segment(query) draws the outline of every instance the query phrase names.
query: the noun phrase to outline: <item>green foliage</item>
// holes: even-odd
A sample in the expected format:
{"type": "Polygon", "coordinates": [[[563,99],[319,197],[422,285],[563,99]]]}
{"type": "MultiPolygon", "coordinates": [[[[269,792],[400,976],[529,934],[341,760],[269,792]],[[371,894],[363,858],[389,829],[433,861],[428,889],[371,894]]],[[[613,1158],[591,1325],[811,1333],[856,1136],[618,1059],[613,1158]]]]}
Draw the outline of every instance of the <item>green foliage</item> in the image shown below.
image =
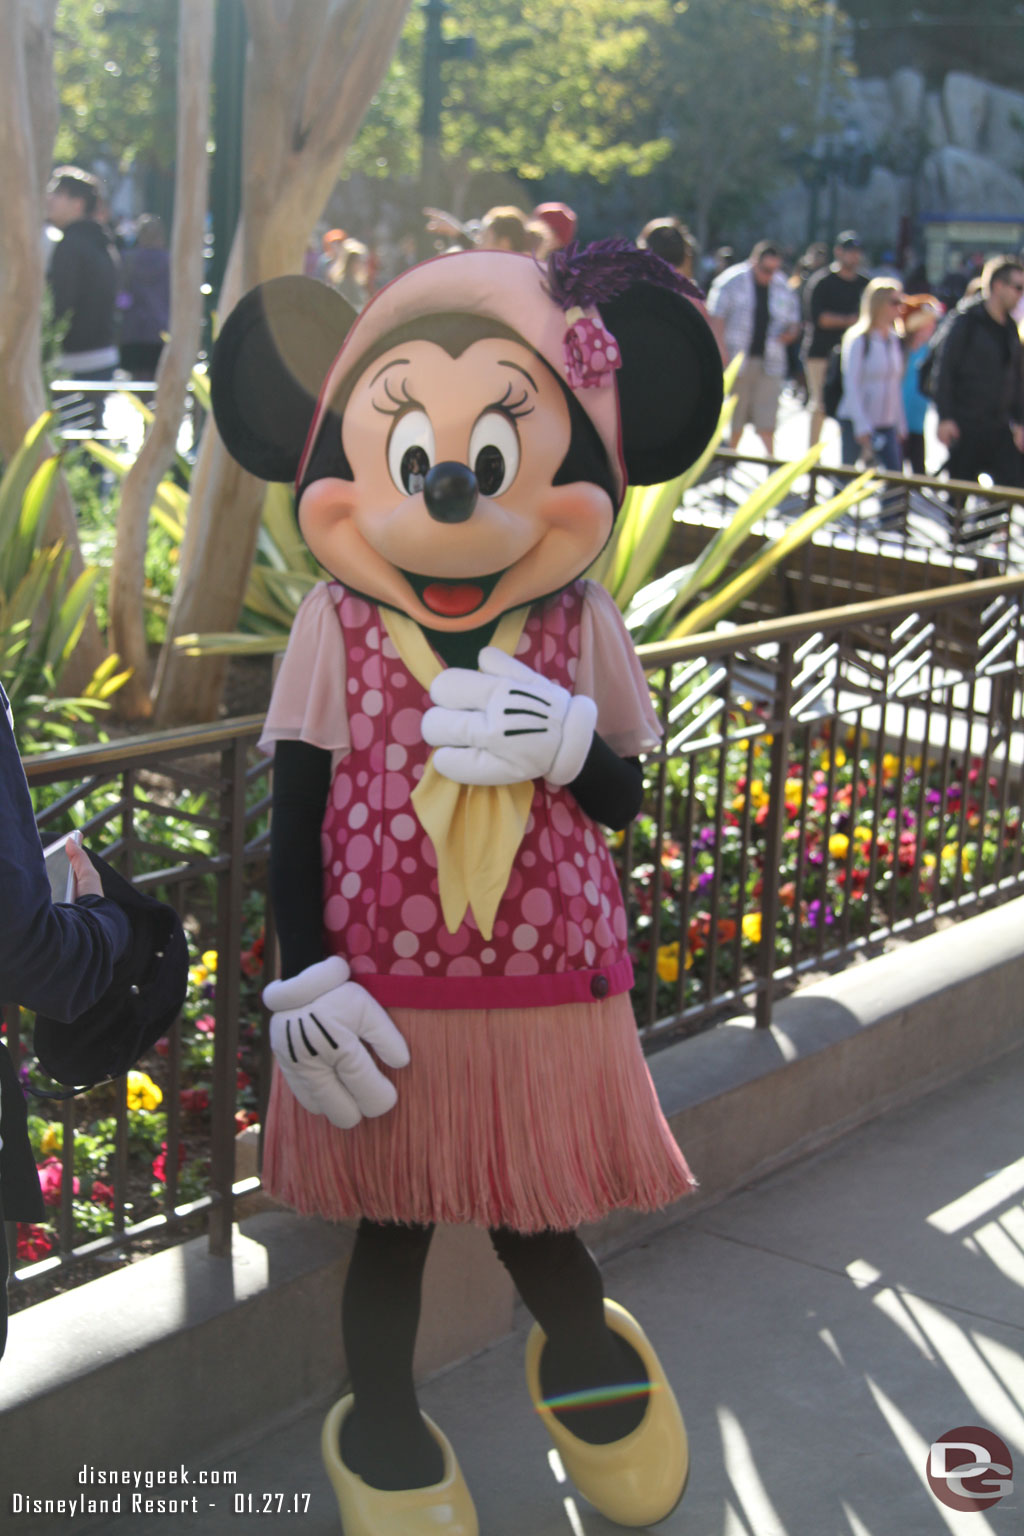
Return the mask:
{"type": "MultiPolygon", "coordinates": [[[[442,151],[463,173],[508,172],[533,181],[558,170],[587,175],[603,182],[619,170],[643,175],[668,154],[671,146],[648,106],[656,66],[650,50],[650,23],[670,18],[670,0],[525,0],[512,7],[504,0],[455,0],[444,25],[448,36],[471,34],[477,44],[474,58],[446,63],[442,151]]],[[[422,9],[414,6],[387,77],[372,104],[348,161],[348,168],[379,176],[412,175],[419,165],[418,123],[423,33],[422,9]]]]}
{"type": "MultiPolygon", "coordinates": [[[[325,575],[309,552],[298,530],[291,487],[271,483],[266,489],[254,561],[243,602],[239,633],[180,636],[175,643],[189,654],[271,654],[284,650],[297,607],[306,593],[325,575]]],[[[162,640],[177,572],[178,558],[189,516],[191,465],[179,452],[175,460],[175,474],[166,476],[159,484],[151,510],[151,530],[147,543],[145,600],[147,611],[147,634],[152,625],[154,637],[162,640]]],[[[96,461],[123,481],[134,461],[130,454],[120,453],[99,442],[90,440],[83,446],[96,461]]],[[[208,380],[204,374],[194,369],[191,385],[203,409],[209,410],[208,380]]],[[[133,394],[125,395],[149,424],[153,412],[133,394]]]]}
{"type": "Polygon", "coordinates": [[[690,487],[698,483],[735,414],[735,399],[730,392],[743,357],[736,357],[725,372],[726,395],[716,431],[700,459],[680,477],[662,485],[629,489],[610,541],[589,574],[606,586],[623,612],[626,623],[638,644],[674,639],[710,629],[773,572],[778,563],[829,522],[870,494],[875,484],[870,472],[857,477],[840,494],[799,516],[726,580],[721,579],[757,522],[782,501],[797,480],[815,466],[823,449],[820,443],[799,460],[776,469],[737,509],[729,523],[721,528],[691,565],[660,575],[655,575],[670,535],[675,512],[690,487]]]}
{"type": "MultiPolygon", "coordinates": [[[[652,203],[676,208],[700,225],[702,234],[756,201],[786,173],[785,154],[810,146],[818,102],[823,0],[561,0],[453,0],[444,25],[448,36],[471,34],[477,43],[475,57],[445,62],[442,153],[456,184],[473,174],[503,173],[527,180],[574,177],[604,185],[625,176],[648,179],[652,203]]],[[[420,91],[424,22],[419,6],[412,9],[395,57],[347,160],[347,168],[378,176],[412,176],[418,171],[420,91]]],[[[827,93],[841,78],[837,64],[827,93]]]]}
{"type": "Polygon", "coordinates": [[[89,165],[98,157],[110,158],[118,165],[134,162],[140,167],[170,171],[174,166],[178,0],[58,0],[54,60],[61,110],[54,161],[89,165]]]}
{"type": "Polygon", "coordinates": [[[34,424],[0,480],[0,672],[17,718],[21,742],[40,747],[74,739],[74,726],[94,719],[129,674],[117,671],[117,656],[108,657],[92,678],[82,698],[59,697],[59,679],[77,643],[89,612],[98,572],[88,568],[74,581],[70,574],[70,553],[60,544],[46,545],[45,531],[56,489],[60,460],[51,454],[46,434],[53,415],[46,413],[34,424]]]}

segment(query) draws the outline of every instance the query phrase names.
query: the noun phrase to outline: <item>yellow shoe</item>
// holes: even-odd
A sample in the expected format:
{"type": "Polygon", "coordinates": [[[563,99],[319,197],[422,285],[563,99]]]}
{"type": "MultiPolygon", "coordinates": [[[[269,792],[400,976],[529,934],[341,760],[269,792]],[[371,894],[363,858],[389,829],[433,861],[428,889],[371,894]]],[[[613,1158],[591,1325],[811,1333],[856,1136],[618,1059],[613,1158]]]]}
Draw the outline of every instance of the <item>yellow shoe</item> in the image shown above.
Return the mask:
{"type": "Polygon", "coordinates": [[[474,1505],[450,1443],[434,1422],[424,1413],[424,1421],[443,1451],[445,1472],[440,1482],[427,1488],[393,1491],[375,1490],[345,1465],[340,1454],[340,1429],[354,1402],[351,1393],[333,1405],[323,1425],[321,1444],[323,1461],[337,1497],[344,1536],[478,1536],[478,1524],[474,1505]]]}
{"type": "Polygon", "coordinates": [[[621,1305],[605,1299],[605,1317],[608,1327],[636,1351],[643,1363],[652,1388],[644,1418],[634,1431],[620,1440],[602,1445],[592,1445],[574,1436],[544,1403],[540,1377],[540,1363],[546,1337],[538,1324],[533,1327],[526,1345],[526,1375],[529,1394],[557,1449],[566,1472],[582,1495],[607,1518],[623,1526],[649,1526],[671,1514],[684,1493],[689,1473],[688,1441],[679,1406],[656,1354],[636,1320],[621,1305]]]}

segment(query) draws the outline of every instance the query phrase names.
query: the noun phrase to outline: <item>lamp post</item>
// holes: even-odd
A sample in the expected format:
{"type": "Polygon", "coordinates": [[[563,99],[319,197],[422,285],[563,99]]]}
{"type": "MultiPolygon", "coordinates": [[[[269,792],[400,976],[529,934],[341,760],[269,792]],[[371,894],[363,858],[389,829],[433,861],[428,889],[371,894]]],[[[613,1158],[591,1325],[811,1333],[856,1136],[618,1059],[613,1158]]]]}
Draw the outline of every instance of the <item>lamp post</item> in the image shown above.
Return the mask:
{"type": "MultiPolygon", "coordinates": [[[[423,206],[436,206],[441,199],[441,148],[440,139],[443,98],[441,69],[446,60],[455,58],[470,59],[475,55],[476,45],[473,36],[444,39],[441,30],[443,16],[451,9],[445,0],[422,0],[426,20],[422,69],[421,150],[420,188],[423,206]]],[[[432,254],[425,230],[420,235],[421,256],[432,254]]]]}

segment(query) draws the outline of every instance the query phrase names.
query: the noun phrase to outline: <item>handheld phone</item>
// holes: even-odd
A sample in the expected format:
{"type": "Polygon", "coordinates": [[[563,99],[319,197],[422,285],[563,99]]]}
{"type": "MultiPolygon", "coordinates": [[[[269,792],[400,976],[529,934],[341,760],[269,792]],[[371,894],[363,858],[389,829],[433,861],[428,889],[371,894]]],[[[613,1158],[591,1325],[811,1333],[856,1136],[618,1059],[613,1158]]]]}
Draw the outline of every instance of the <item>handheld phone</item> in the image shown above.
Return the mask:
{"type": "MultiPolygon", "coordinates": [[[[66,851],[67,835],[44,849],[44,858],[50,885],[52,901],[60,903],[72,903],[75,899],[75,876],[66,851]]],[[[71,840],[80,847],[82,843],[82,832],[76,831],[70,834],[71,840]]]]}

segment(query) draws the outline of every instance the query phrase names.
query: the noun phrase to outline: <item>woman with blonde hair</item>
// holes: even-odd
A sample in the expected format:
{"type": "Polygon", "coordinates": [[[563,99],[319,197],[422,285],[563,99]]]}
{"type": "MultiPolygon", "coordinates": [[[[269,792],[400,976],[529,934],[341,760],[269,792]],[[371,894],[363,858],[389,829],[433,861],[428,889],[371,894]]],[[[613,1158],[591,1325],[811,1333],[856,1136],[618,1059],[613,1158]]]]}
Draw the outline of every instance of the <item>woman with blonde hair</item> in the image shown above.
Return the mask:
{"type": "Polygon", "coordinates": [[[845,333],[841,347],[843,390],[837,413],[842,435],[842,462],[849,465],[859,460],[896,472],[902,471],[902,441],[907,432],[902,394],[903,354],[895,323],[904,299],[901,287],[889,277],[871,280],[862,294],[859,320],[845,333]]]}

